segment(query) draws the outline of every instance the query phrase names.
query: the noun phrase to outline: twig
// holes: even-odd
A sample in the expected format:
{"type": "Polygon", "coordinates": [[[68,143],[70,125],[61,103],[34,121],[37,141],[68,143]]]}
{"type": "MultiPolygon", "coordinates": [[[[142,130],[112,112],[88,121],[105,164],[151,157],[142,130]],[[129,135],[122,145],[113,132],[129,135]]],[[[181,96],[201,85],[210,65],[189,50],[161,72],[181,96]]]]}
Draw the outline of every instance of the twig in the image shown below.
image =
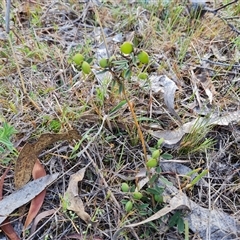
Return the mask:
{"type": "Polygon", "coordinates": [[[128,104],[129,108],[134,120],[135,125],[137,128],[138,134],[142,145],[144,156],[145,162],[146,164],[148,160],[147,158],[147,154],[146,147],[142,131],[139,125],[135,112],[133,108],[133,105],[128,98],[125,91],[125,86],[123,83],[123,93],[126,100],[128,104]]]}
{"type": "Polygon", "coordinates": [[[238,67],[236,68],[240,67],[240,65],[229,64],[227,63],[217,62],[206,59],[202,59],[201,61],[203,61],[216,65],[230,67],[238,67]]]}
{"type": "Polygon", "coordinates": [[[237,29],[231,24],[227,22],[227,19],[223,18],[219,15],[217,15],[218,11],[223,9],[233,4],[238,2],[240,0],[235,0],[233,1],[228,3],[216,9],[213,9],[205,7],[204,6],[203,11],[204,11],[212,13],[222,20],[223,21],[231,28],[231,30],[235,32],[239,35],[240,35],[240,31],[237,29]]]}
{"type": "Polygon", "coordinates": [[[206,10],[215,14],[217,14],[218,11],[225,8],[230,5],[234,4],[235,3],[239,1],[237,0],[235,0],[222,6],[216,9],[212,10],[206,8],[206,10]]]}

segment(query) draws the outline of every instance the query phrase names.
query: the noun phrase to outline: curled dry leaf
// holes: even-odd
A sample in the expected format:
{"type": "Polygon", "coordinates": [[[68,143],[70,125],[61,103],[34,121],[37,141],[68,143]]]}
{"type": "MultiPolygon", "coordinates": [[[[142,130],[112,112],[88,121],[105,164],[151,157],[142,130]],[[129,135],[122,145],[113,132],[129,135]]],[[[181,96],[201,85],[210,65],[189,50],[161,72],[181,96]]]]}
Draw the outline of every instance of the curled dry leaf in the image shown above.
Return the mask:
{"type": "Polygon", "coordinates": [[[91,219],[88,213],[85,212],[83,203],[79,196],[78,195],[78,182],[82,180],[84,176],[86,168],[86,167],[80,170],[76,173],[72,175],[71,175],[69,184],[67,189],[64,195],[64,200],[67,201],[67,209],[70,210],[74,211],[79,217],[87,223],[89,223],[91,219]]]}
{"type": "Polygon", "coordinates": [[[58,141],[70,140],[75,139],[80,139],[81,137],[77,131],[75,130],[70,130],[69,132],[61,134],[52,134],[48,133],[46,134],[42,134],[39,138],[35,143],[26,143],[22,150],[21,151],[15,165],[15,173],[14,178],[16,190],[23,186],[30,180],[32,171],[35,163],[37,161],[38,157],[38,156],[41,152],[43,150],[52,144],[58,141]]]}
{"type": "Polygon", "coordinates": [[[176,117],[179,122],[182,123],[180,118],[176,112],[174,108],[174,103],[175,93],[178,88],[174,81],[169,78],[165,75],[160,75],[162,76],[151,76],[150,79],[151,84],[151,88],[153,92],[158,93],[159,91],[163,92],[164,98],[164,102],[168,109],[171,114],[176,117]]]}

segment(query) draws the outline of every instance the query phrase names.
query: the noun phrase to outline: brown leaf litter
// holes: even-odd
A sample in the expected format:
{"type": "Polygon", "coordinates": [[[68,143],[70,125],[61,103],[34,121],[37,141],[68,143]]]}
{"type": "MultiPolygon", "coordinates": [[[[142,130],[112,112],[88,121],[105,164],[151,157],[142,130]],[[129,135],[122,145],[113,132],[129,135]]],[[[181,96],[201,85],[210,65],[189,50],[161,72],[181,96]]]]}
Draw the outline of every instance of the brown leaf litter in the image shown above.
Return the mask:
{"type": "Polygon", "coordinates": [[[48,147],[52,144],[58,141],[62,141],[75,139],[76,140],[82,138],[76,130],[70,130],[69,132],[61,134],[49,134],[51,133],[42,134],[39,138],[35,143],[26,143],[20,153],[15,166],[15,171],[14,180],[16,189],[18,189],[25,185],[30,179],[34,165],[38,158],[38,156],[44,149],[48,147]]]}

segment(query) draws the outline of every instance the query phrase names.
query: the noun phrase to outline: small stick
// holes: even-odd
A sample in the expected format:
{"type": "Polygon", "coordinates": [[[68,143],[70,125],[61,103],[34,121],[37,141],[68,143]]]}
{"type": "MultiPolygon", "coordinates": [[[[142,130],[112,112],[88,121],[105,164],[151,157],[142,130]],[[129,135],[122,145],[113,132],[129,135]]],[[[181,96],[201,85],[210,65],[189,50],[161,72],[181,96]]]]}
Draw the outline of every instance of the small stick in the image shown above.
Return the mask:
{"type": "Polygon", "coordinates": [[[234,1],[228,3],[216,9],[215,9],[211,11],[215,14],[220,10],[228,6],[237,2],[238,2],[238,0],[234,0],[234,1]]]}

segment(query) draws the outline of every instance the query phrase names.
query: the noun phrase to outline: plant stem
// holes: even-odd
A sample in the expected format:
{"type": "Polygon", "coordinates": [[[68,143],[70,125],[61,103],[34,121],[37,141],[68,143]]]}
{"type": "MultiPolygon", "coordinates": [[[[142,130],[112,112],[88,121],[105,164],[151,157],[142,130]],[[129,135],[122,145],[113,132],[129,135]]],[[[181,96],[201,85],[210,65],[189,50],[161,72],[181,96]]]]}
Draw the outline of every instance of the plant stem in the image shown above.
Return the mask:
{"type": "Polygon", "coordinates": [[[142,131],[140,127],[134,110],[133,104],[128,98],[125,90],[125,86],[123,83],[123,93],[125,98],[127,102],[132,115],[134,120],[134,122],[137,128],[138,134],[142,145],[144,156],[145,162],[146,164],[148,160],[147,159],[147,153],[144,139],[142,131]]]}

